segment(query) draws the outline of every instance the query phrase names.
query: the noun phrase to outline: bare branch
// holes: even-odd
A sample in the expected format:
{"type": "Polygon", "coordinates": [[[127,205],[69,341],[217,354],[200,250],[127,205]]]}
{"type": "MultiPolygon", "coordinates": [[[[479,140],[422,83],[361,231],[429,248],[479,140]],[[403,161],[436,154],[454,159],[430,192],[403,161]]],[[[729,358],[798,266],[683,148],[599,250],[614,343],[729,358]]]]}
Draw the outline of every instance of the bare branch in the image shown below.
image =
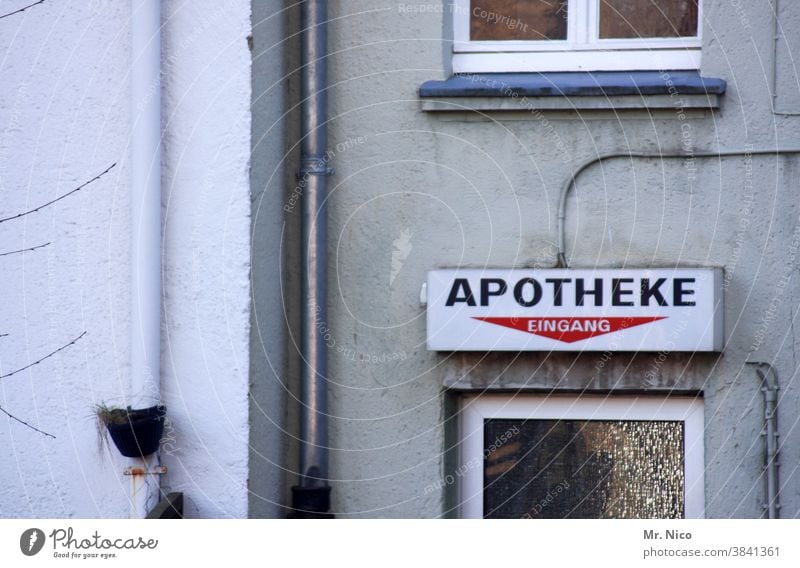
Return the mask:
{"type": "Polygon", "coordinates": [[[38,211],[63,199],[79,191],[93,182],[99,179],[106,174],[118,164],[114,163],[111,166],[93,178],[74,189],[63,195],[31,210],[6,218],[0,219],[0,223],[16,219],[38,211]]]}
{"type": "Polygon", "coordinates": [[[0,412],[1,412],[10,418],[39,433],[54,439],[57,437],[45,431],[39,429],[24,421],[10,413],[6,410],[0,406],[0,412]]]}
{"type": "Polygon", "coordinates": [[[0,20],[16,14],[23,12],[28,9],[39,4],[41,4],[46,0],[38,0],[38,1],[24,7],[8,13],[0,15],[0,20]]]}
{"type": "Polygon", "coordinates": [[[0,253],[0,257],[16,254],[32,251],[45,247],[53,243],[48,241],[47,243],[24,249],[13,251],[2,253],[0,253]]]}
{"type": "Polygon", "coordinates": [[[79,340],[86,335],[87,331],[85,331],[70,342],[60,347],[54,351],[46,355],[38,360],[4,375],[0,375],[0,379],[3,379],[12,376],[40,363],[73,345],[79,340]]]}

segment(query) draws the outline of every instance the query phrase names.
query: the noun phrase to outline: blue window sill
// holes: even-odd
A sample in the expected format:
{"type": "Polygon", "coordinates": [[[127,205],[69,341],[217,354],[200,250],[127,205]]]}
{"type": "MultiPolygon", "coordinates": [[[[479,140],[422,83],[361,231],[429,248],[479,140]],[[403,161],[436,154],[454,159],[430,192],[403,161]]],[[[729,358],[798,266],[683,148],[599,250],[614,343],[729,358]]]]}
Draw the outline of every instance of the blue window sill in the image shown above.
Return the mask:
{"type": "Polygon", "coordinates": [[[702,77],[695,71],[641,71],[637,72],[565,72],[543,73],[494,73],[457,75],[445,80],[426,81],[419,89],[422,111],[482,111],[486,110],[509,111],[535,108],[545,110],[578,110],[695,109],[706,110],[719,108],[720,98],[726,91],[726,83],[723,79],[702,77]]]}
{"type": "Polygon", "coordinates": [[[419,89],[420,98],[439,97],[495,97],[524,96],[613,96],[636,95],[670,95],[674,93],[682,95],[723,95],[726,89],[726,83],[723,79],[702,77],[695,71],[644,71],[640,72],[562,72],[540,73],[497,73],[457,75],[443,81],[434,80],[425,82],[419,89]]]}

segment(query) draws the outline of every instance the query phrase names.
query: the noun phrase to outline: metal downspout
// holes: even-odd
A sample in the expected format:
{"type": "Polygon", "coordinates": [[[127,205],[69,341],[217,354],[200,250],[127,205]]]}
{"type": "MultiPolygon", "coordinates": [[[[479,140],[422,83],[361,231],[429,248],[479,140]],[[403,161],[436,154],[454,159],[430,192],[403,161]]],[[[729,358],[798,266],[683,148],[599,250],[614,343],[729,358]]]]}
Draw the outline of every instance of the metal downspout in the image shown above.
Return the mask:
{"type": "Polygon", "coordinates": [[[298,518],[330,517],[330,488],[328,482],[327,381],[328,374],[326,345],[323,330],[328,327],[326,294],[327,266],[327,176],[331,173],[327,161],[327,0],[306,0],[301,3],[301,66],[301,164],[298,174],[302,197],[302,302],[301,373],[299,485],[292,487],[292,511],[290,516],[298,518]]]}

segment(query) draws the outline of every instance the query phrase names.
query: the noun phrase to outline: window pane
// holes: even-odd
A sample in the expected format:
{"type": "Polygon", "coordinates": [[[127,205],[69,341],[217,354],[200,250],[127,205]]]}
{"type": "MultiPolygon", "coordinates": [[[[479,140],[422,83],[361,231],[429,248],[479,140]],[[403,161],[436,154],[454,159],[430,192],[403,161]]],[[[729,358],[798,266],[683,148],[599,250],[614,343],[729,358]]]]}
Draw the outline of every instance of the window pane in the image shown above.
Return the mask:
{"type": "Polygon", "coordinates": [[[619,38],[650,38],[693,37],[697,36],[698,24],[698,0],[600,0],[600,39],[619,38]]]}
{"type": "Polygon", "coordinates": [[[565,40],[567,32],[567,0],[472,0],[470,4],[470,37],[472,41],[489,40],[565,40]]]}
{"type": "Polygon", "coordinates": [[[682,518],[684,514],[684,423],[679,421],[510,420],[485,420],[484,518],[682,518]]]}

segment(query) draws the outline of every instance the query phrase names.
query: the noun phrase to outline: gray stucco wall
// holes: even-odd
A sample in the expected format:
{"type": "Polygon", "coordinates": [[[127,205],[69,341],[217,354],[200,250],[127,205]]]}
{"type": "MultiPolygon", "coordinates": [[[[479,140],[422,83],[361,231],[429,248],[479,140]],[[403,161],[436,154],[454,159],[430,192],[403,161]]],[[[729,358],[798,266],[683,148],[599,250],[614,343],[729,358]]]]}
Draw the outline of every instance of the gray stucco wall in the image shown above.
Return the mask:
{"type": "MultiPolygon", "coordinates": [[[[553,265],[558,191],[574,169],[586,160],[613,151],[702,151],[800,147],[797,118],[771,112],[772,14],[768,0],[749,2],[705,1],[702,75],[729,81],[720,110],[681,115],[674,110],[613,113],[422,113],[416,91],[422,81],[448,77],[450,10],[433,1],[422,14],[402,8],[413,3],[356,0],[331,4],[331,103],[330,146],[334,154],[330,209],[330,315],[331,433],[334,512],[341,517],[436,517],[445,514],[445,489],[433,491],[450,466],[455,432],[451,418],[457,396],[444,385],[465,380],[477,386],[502,373],[505,389],[546,389],[558,383],[574,390],[590,383],[602,391],[623,372],[626,386],[642,391],[642,377],[657,355],[615,355],[600,368],[598,355],[449,355],[426,352],[424,311],[419,302],[419,288],[430,268],[460,266],[528,267],[553,265]]],[[[798,284],[795,276],[800,232],[798,205],[792,182],[799,175],[796,155],[697,159],[692,172],[681,159],[618,159],[588,168],[568,201],[567,254],[572,266],[723,266],[726,271],[726,347],[723,356],[670,355],[660,367],[662,386],[703,384],[706,414],[706,513],[708,517],[759,517],[762,513],[762,399],[754,373],[746,360],[772,362],[782,379],[780,407],[782,516],[800,515],[797,430],[796,343],[793,326],[798,284]]],[[[779,99],[790,109],[797,81],[790,57],[778,54],[779,99]]],[[[798,17],[785,6],[780,20],[790,26],[798,17]]],[[[267,169],[254,174],[254,188],[263,187],[267,169]]]]}

